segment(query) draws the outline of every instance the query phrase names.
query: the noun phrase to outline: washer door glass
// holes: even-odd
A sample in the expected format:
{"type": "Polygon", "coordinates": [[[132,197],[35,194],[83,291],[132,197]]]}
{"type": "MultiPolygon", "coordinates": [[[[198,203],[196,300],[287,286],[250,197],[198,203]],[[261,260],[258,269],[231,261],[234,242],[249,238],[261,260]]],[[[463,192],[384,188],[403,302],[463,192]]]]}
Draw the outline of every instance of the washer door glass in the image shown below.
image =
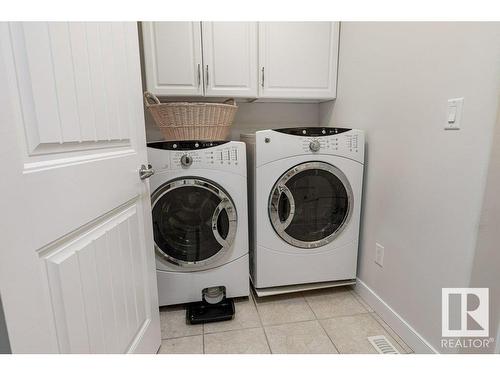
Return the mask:
{"type": "Polygon", "coordinates": [[[315,248],[329,243],[340,234],[349,220],[352,210],[353,195],[351,187],[345,175],[337,168],[327,163],[321,162],[307,162],[296,166],[287,171],[276,183],[272,189],[269,201],[269,213],[271,222],[278,235],[288,243],[294,246],[304,248],[315,248]]]}
{"type": "Polygon", "coordinates": [[[157,253],[172,263],[185,266],[211,263],[220,257],[231,245],[234,240],[236,229],[236,211],[230,198],[222,189],[213,183],[202,179],[187,178],[175,180],[163,185],[152,194],[153,207],[152,211],[154,239],[157,253]]]}

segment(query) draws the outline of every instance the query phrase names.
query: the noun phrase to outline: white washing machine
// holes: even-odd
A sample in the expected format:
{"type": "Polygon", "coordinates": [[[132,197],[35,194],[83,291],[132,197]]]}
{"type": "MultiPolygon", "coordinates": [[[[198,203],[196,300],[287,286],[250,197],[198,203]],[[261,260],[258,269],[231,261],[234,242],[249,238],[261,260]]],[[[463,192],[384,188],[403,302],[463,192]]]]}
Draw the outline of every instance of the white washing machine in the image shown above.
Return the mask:
{"type": "Polygon", "coordinates": [[[159,297],[159,306],[201,301],[204,288],[224,287],[226,297],[249,296],[248,229],[246,160],[245,144],[241,142],[170,141],[149,143],[148,148],[149,161],[156,172],[150,179],[152,195],[152,211],[159,297]]]}
{"type": "Polygon", "coordinates": [[[273,294],[355,283],[356,274],[364,160],[364,133],[360,130],[324,127],[307,127],[257,131],[253,134],[244,134],[240,138],[247,143],[248,159],[250,226],[250,269],[252,282],[258,295],[273,294]]]}

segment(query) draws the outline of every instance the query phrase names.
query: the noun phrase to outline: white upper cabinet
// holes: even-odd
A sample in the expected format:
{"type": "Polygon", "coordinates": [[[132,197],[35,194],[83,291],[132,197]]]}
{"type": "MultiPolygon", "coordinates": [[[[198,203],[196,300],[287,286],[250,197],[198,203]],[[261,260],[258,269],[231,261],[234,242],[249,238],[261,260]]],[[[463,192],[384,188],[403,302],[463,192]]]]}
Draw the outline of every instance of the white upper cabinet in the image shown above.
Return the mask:
{"type": "Polygon", "coordinates": [[[333,99],[336,95],[337,61],[338,57],[339,24],[335,22],[261,22],[259,26],[259,71],[260,75],[259,96],[263,98],[323,99],[333,99]]]}
{"type": "Polygon", "coordinates": [[[146,81],[147,89],[158,96],[211,97],[231,97],[296,100],[329,100],[336,98],[337,65],[339,37],[339,22],[142,22],[146,81]]]}
{"type": "Polygon", "coordinates": [[[223,97],[229,96],[234,97],[257,97],[258,91],[258,79],[257,74],[258,70],[257,49],[257,22],[202,22],[205,95],[223,97]]]}
{"type": "Polygon", "coordinates": [[[203,64],[202,55],[201,27],[200,22],[142,22],[143,32],[144,55],[147,89],[157,95],[162,96],[203,96],[203,85],[202,70],[203,64]]]}

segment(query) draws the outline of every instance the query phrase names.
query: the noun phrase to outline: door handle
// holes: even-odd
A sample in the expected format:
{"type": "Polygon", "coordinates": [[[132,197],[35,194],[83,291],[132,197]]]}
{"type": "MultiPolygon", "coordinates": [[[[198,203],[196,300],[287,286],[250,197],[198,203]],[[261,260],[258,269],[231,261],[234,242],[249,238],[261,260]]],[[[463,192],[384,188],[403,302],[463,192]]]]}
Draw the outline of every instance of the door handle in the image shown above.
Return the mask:
{"type": "Polygon", "coordinates": [[[139,172],[139,176],[141,180],[144,180],[152,176],[155,172],[156,171],[152,168],[151,164],[148,164],[147,167],[144,164],[140,166],[139,172]]]}
{"type": "MultiPolygon", "coordinates": [[[[277,203],[279,207],[279,201],[282,195],[284,195],[287,197],[290,208],[286,219],[283,221],[280,220],[284,230],[289,226],[293,219],[295,214],[295,201],[293,196],[291,192],[286,185],[282,185],[278,187],[279,193],[280,194],[277,203]]],[[[279,217],[279,211],[278,213],[278,219],[279,217]]]]}
{"type": "Polygon", "coordinates": [[[227,202],[226,200],[222,200],[216,208],[213,215],[212,220],[212,228],[213,234],[218,243],[223,247],[227,245],[227,241],[223,238],[219,232],[218,227],[218,223],[219,217],[222,212],[222,211],[226,209],[227,202]]]}

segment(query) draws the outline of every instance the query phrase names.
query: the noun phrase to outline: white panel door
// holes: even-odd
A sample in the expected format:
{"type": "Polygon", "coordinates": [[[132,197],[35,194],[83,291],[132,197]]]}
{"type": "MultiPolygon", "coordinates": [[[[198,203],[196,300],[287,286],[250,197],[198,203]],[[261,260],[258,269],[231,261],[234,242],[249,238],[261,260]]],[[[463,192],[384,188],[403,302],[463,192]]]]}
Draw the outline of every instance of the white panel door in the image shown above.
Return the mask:
{"type": "Polygon", "coordinates": [[[333,99],[336,95],[336,88],[339,30],[339,24],[335,22],[261,22],[259,26],[259,65],[260,81],[259,96],[265,98],[327,99],[333,99]]]}
{"type": "Polygon", "coordinates": [[[0,23],[0,157],[5,166],[0,186],[2,242],[0,254],[0,288],[12,353],[155,353],[160,345],[160,332],[148,182],[139,179],[138,168],[147,161],[141,87],[137,24],[130,23],[0,23]]]}
{"type": "Polygon", "coordinates": [[[203,48],[205,95],[223,97],[229,96],[250,98],[257,97],[257,91],[258,82],[257,75],[258,71],[257,50],[257,22],[202,22],[203,38],[203,48]]]}
{"type": "Polygon", "coordinates": [[[159,96],[203,96],[201,26],[201,22],[142,22],[146,81],[147,90],[159,96]]]}

